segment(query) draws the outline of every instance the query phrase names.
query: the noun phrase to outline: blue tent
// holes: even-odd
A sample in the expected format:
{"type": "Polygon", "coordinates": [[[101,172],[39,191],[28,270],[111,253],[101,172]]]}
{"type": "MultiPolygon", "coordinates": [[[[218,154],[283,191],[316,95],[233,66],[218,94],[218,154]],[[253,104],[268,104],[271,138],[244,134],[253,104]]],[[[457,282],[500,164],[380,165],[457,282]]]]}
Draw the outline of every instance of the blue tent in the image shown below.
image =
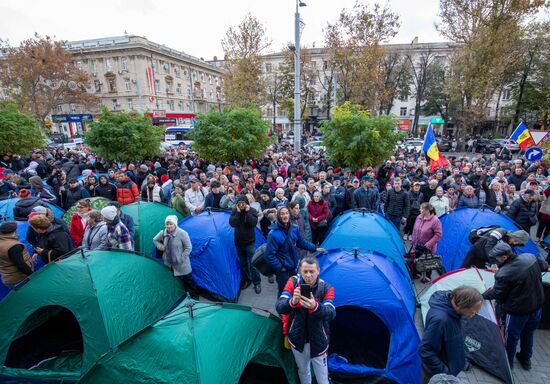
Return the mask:
{"type": "MultiPolygon", "coordinates": [[[[205,211],[196,216],[188,216],[179,223],[179,227],[187,231],[192,242],[193,249],[190,257],[193,271],[193,276],[198,286],[202,287],[223,301],[236,301],[239,293],[241,277],[240,263],[234,243],[234,230],[229,224],[230,213],[226,211],[205,211]]],[[[260,230],[256,228],[256,248],[263,244],[265,240],[260,230]]]]}
{"type": "MultiPolygon", "coordinates": [[[[26,236],[29,226],[28,221],[17,221],[18,228],[17,231],[18,237],[20,242],[24,244],[27,248],[31,257],[34,252],[33,248],[26,240],[26,236]]],[[[7,287],[0,281],[0,300],[6,296],[9,291],[7,287]]],[[[40,257],[35,265],[35,270],[39,269],[44,265],[40,257]]]]}
{"type": "Polygon", "coordinates": [[[324,241],[321,246],[328,250],[333,249],[346,248],[344,249],[359,248],[363,251],[373,252],[373,251],[381,253],[396,263],[406,276],[409,276],[409,272],[405,263],[404,256],[406,252],[404,245],[399,233],[393,224],[383,217],[381,214],[364,210],[348,210],[336,218],[332,223],[324,241]]]}
{"type": "MultiPolygon", "coordinates": [[[[437,253],[442,256],[444,266],[447,271],[451,271],[460,268],[463,261],[472,244],[468,241],[468,236],[471,230],[485,226],[497,225],[509,230],[516,230],[520,229],[513,221],[513,220],[504,214],[499,214],[494,212],[488,208],[475,209],[471,208],[461,208],[441,216],[440,220],[442,224],[442,238],[437,247],[437,253]]],[[[529,240],[525,247],[517,247],[518,252],[522,253],[527,252],[540,256],[540,251],[533,241],[529,240]]]]}
{"type": "MultiPolygon", "coordinates": [[[[0,200],[0,220],[15,220],[13,212],[15,205],[21,198],[11,198],[9,199],[0,200]]],[[[51,209],[54,213],[55,217],[62,218],[65,211],[61,208],[55,205],[49,203],[45,203],[47,207],[51,209]]],[[[16,218],[19,219],[27,219],[25,218],[16,218]]]]}
{"type": "Polygon", "coordinates": [[[420,383],[420,362],[418,351],[420,339],[414,322],[415,300],[410,281],[405,278],[398,263],[385,255],[376,252],[353,250],[334,249],[319,258],[322,278],[335,287],[335,305],[338,313],[330,326],[331,332],[331,343],[328,360],[330,374],[335,378],[361,378],[368,382],[380,382],[381,377],[397,383],[420,383]]]}

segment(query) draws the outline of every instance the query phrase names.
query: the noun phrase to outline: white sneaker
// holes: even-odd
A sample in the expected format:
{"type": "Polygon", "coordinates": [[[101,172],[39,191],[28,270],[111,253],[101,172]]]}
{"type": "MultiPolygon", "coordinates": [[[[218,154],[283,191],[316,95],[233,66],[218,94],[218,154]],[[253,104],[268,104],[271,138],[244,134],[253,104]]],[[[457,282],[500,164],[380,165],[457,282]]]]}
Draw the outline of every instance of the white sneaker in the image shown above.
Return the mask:
{"type": "Polygon", "coordinates": [[[403,234],[403,240],[405,240],[406,241],[408,237],[409,236],[405,234],[404,236],[403,234]]]}

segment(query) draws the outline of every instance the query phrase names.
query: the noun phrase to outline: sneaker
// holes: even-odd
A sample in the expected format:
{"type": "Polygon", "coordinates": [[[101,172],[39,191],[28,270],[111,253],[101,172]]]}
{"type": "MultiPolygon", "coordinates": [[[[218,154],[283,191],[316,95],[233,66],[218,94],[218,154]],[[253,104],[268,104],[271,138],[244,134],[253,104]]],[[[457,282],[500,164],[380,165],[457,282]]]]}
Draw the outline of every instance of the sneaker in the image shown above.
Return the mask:
{"type": "Polygon", "coordinates": [[[404,235],[403,236],[403,240],[406,240],[404,241],[408,240],[408,235],[406,234],[404,235]]]}
{"type": "Polygon", "coordinates": [[[425,276],[421,278],[420,281],[423,284],[427,284],[431,282],[431,278],[430,280],[429,278],[425,276]]]}
{"type": "Polygon", "coordinates": [[[260,294],[261,292],[261,285],[259,284],[254,286],[254,290],[256,294],[260,294]]]}
{"type": "Polygon", "coordinates": [[[274,275],[270,275],[268,278],[268,282],[272,284],[274,284],[275,280],[275,279],[274,275]]]}
{"type": "Polygon", "coordinates": [[[249,287],[252,284],[249,282],[242,282],[240,286],[241,289],[243,290],[249,287]]]}
{"type": "Polygon", "coordinates": [[[520,363],[523,369],[527,371],[530,371],[532,367],[530,359],[523,359],[518,352],[517,354],[516,352],[516,357],[517,359],[520,363]]]}

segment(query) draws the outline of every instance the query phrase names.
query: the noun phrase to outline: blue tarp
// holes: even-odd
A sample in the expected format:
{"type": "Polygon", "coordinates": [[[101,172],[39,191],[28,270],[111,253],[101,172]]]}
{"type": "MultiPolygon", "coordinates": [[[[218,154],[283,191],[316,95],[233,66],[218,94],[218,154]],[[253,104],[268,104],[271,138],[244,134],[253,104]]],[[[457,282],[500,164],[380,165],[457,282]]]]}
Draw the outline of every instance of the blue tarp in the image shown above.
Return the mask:
{"type": "Polygon", "coordinates": [[[379,213],[356,210],[348,210],[336,218],[332,223],[324,241],[321,246],[327,250],[334,249],[347,249],[358,248],[362,251],[371,252],[378,252],[384,255],[396,263],[410,281],[409,272],[405,263],[404,256],[406,252],[404,245],[399,233],[393,224],[386,219],[379,213]]]}
{"type": "MultiPolygon", "coordinates": [[[[21,198],[11,198],[9,199],[0,200],[0,218],[3,220],[14,220],[14,216],[13,212],[15,205],[21,198]]],[[[56,217],[61,218],[65,212],[63,209],[55,205],[49,203],[45,203],[47,207],[51,209],[56,217]]],[[[25,218],[17,218],[20,219],[27,219],[25,218]]]]}
{"type": "MultiPolygon", "coordinates": [[[[395,261],[380,253],[337,249],[319,257],[322,278],[335,287],[335,305],[337,309],[337,316],[331,324],[331,347],[329,351],[329,369],[332,373],[365,376],[385,377],[399,383],[420,383],[420,362],[418,351],[420,339],[414,323],[415,299],[410,280],[405,279],[400,265],[395,261]]],[[[355,234],[349,233],[350,239],[355,234]]]]}
{"type": "MultiPolygon", "coordinates": [[[[504,214],[495,213],[491,209],[487,208],[476,209],[470,208],[461,208],[441,216],[440,220],[442,224],[442,238],[437,247],[437,252],[442,258],[444,266],[446,271],[451,271],[460,268],[463,261],[472,244],[468,241],[468,236],[471,230],[485,226],[497,225],[508,230],[517,230],[521,229],[513,222],[513,220],[504,214]]],[[[539,256],[540,252],[535,243],[531,239],[525,246],[516,248],[519,253],[529,252],[539,256]]]]}
{"type": "MultiPolygon", "coordinates": [[[[17,221],[18,228],[17,230],[19,241],[24,244],[27,248],[31,256],[33,255],[34,251],[33,247],[26,241],[26,236],[29,226],[28,221],[17,221]]],[[[7,287],[0,281],[0,300],[6,296],[9,291],[7,287]]],[[[35,265],[35,270],[39,269],[44,265],[40,257],[35,265]]]]}
{"type": "MultiPolygon", "coordinates": [[[[234,230],[229,224],[230,213],[226,211],[205,211],[196,216],[188,216],[179,223],[179,227],[185,230],[189,234],[193,247],[191,257],[192,273],[197,285],[228,301],[236,301],[239,293],[241,277],[240,263],[234,243],[234,230]]],[[[260,230],[256,228],[256,248],[263,244],[265,240],[260,230]]]]}

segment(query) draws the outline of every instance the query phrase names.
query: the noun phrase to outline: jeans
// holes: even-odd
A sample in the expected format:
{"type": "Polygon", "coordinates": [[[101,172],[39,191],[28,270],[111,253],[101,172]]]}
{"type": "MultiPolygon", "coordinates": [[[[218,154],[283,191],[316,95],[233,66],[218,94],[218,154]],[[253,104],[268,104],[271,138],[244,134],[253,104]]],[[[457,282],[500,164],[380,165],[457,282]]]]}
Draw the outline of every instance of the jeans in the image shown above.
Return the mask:
{"type": "Polygon", "coordinates": [[[306,342],[304,349],[301,353],[293,348],[292,350],[298,369],[299,378],[301,384],[311,384],[312,379],[311,378],[310,366],[313,366],[316,380],[318,384],[329,384],[328,373],[327,354],[312,358],[310,355],[310,344],[306,342]]]}
{"type": "Polygon", "coordinates": [[[183,283],[186,290],[189,294],[190,297],[196,300],[198,300],[198,296],[196,284],[192,275],[192,273],[190,273],[186,275],[182,275],[178,276],[183,283]]]}
{"type": "Polygon", "coordinates": [[[277,297],[279,297],[284,289],[285,286],[287,282],[290,277],[296,274],[295,271],[277,271],[276,274],[276,280],[278,287],[278,293],[277,297]]]}
{"type": "Polygon", "coordinates": [[[518,342],[520,342],[520,351],[519,355],[522,360],[530,360],[532,356],[533,352],[534,333],[538,327],[541,320],[542,312],[542,308],[528,315],[506,315],[505,333],[506,349],[510,364],[512,367],[518,342]]]}
{"type": "Polygon", "coordinates": [[[394,225],[397,229],[399,233],[400,231],[402,216],[400,216],[394,217],[387,214],[386,215],[386,219],[387,219],[394,224],[394,225]]]}
{"type": "Polygon", "coordinates": [[[254,254],[255,250],[255,245],[253,244],[242,246],[236,246],[237,252],[239,257],[242,275],[242,281],[248,283],[252,282],[255,286],[261,284],[261,279],[259,273],[257,269],[251,265],[251,260],[254,254]]]}

